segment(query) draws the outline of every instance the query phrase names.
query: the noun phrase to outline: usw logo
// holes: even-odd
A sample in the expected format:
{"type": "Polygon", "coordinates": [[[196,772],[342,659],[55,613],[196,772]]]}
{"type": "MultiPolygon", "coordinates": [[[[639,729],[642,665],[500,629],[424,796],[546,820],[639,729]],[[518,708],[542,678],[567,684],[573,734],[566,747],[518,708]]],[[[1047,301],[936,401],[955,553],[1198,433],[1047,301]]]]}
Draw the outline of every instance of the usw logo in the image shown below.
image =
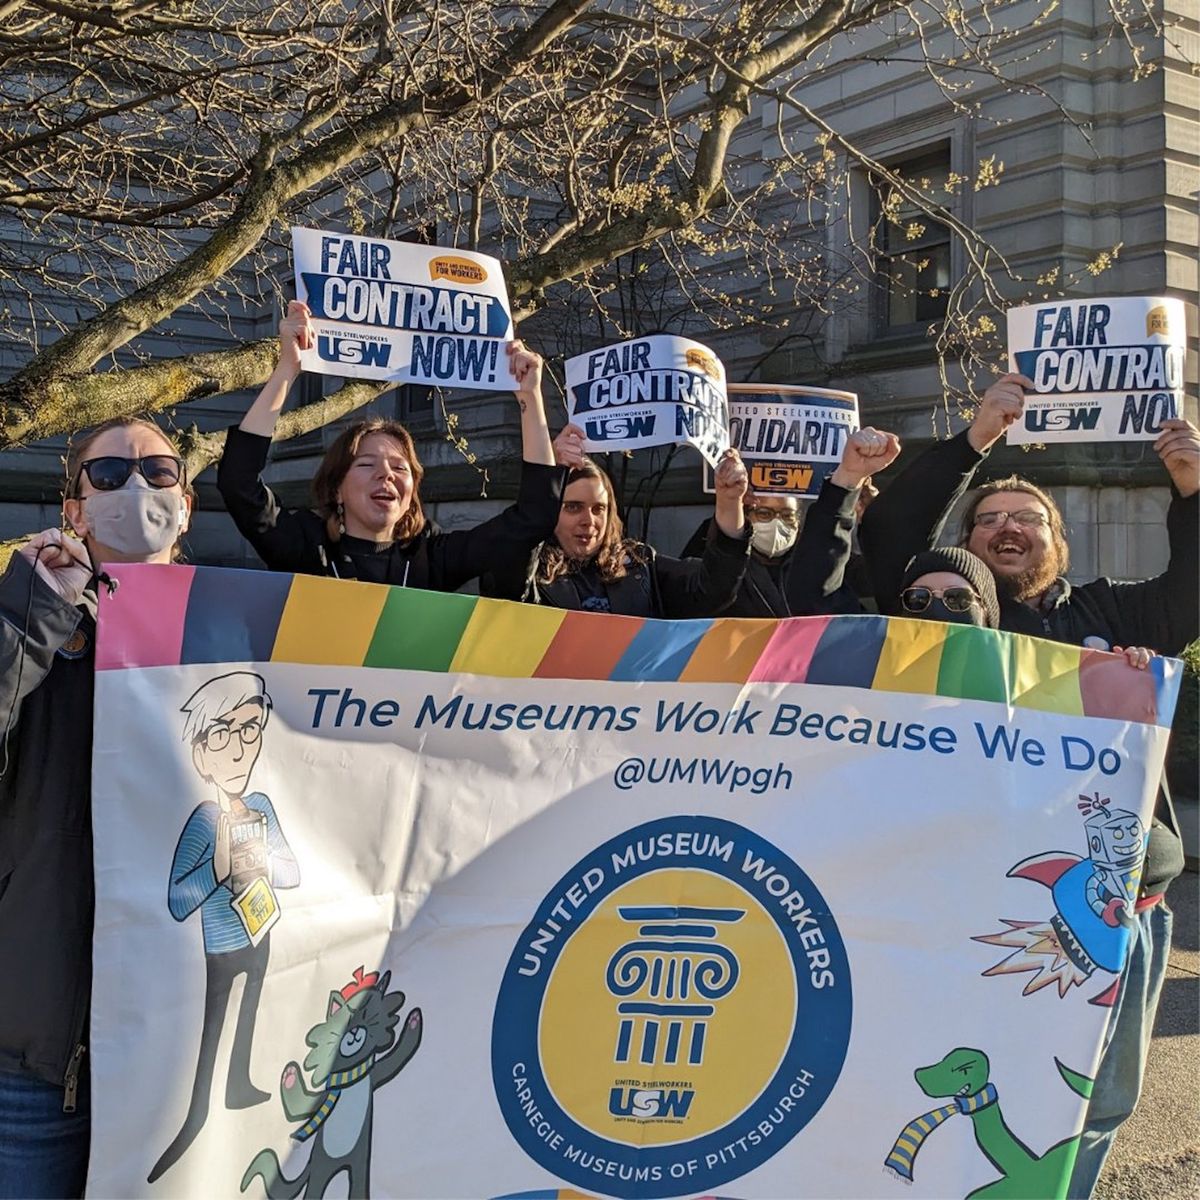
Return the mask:
{"type": "Polygon", "coordinates": [[[685,1118],[695,1094],[694,1090],[672,1089],[644,1089],[615,1087],[610,1091],[609,1112],[615,1116],[642,1119],[685,1118]]]}
{"type": "Polygon", "coordinates": [[[321,335],[318,339],[317,348],[319,357],[327,362],[361,365],[372,367],[388,367],[392,346],[388,343],[367,341],[356,338],[349,338],[321,335]]]}
{"type": "Polygon", "coordinates": [[[1061,407],[1030,411],[1026,413],[1026,428],[1032,432],[1064,431],[1068,432],[1096,430],[1101,413],[1101,408],[1097,406],[1086,408],[1073,408],[1061,407]]]}

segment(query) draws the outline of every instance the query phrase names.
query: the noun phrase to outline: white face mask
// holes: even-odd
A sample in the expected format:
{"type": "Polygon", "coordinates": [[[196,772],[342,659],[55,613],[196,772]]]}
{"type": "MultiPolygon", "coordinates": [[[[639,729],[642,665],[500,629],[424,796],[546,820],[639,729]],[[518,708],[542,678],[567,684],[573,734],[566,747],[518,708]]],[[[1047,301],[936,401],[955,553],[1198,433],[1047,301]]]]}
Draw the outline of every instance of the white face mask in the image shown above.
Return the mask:
{"type": "Polygon", "coordinates": [[[175,491],[127,486],[116,490],[91,494],[83,502],[89,534],[100,544],[130,558],[150,557],[172,546],[187,525],[187,508],[183,497],[175,491]]]}
{"type": "Polygon", "coordinates": [[[798,535],[798,528],[787,524],[781,518],[775,518],[769,521],[752,523],[751,542],[753,549],[767,558],[779,557],[791,549],[798,535]]]}

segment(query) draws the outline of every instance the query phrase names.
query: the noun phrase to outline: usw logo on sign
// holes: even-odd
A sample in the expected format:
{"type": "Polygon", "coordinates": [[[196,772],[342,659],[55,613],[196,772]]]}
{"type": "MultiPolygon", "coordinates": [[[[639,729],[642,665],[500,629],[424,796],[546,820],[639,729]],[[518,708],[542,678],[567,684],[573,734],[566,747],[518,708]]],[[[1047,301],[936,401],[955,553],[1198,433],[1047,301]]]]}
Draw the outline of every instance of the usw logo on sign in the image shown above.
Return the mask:
{"type": "Polygon", "coordinates": [[[624,1088],[612,1088],[609,1101],[609,1111],[615,1116],[646,1120],[660,1118],[685,1118],[695,1094],[693,1090],[624,1088]]]}

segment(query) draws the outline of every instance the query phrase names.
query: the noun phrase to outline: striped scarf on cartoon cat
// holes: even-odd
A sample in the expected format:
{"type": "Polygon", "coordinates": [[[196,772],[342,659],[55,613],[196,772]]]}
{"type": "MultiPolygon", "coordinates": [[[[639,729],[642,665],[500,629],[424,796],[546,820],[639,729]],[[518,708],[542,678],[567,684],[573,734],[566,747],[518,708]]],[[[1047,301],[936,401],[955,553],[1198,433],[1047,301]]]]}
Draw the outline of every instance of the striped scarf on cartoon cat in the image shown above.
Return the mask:
{"type": "Polygon", "coordinates": [[[326,1080],[326,1092],[318,1109],[300,1128],[292,1132],[291,1137],[298,1142],[303,1142],[312,1136],[330,1116],[336,1106],[342,1090],[361,1079],[367,1074],[374,1062],[374,1054],[367,1060],[348,1070],[330,1073],[326,1080]]]}

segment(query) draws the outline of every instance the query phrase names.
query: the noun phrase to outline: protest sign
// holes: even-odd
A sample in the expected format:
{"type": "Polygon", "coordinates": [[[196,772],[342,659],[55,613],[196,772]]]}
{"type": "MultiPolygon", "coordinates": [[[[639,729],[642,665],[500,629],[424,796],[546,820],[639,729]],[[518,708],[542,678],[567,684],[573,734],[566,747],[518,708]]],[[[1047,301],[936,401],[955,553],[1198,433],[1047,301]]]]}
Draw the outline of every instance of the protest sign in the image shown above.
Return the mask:
{"type": "Polygon", "coordinates": [[[1136,672],[1119,656],[981,629],[875,616],[654,622],[303,576],[179,567],[111,566],[120,590],[99,597],[93,788],[96,888],[90,1195],[194,1197],[320,1194],[339,1171],[338,1194],[419,1197],[946,1197],[1002,1181],[1007,1195],[1062,1195],[1117,980],[1180,674],[1170,659],[1136,672]],[[236,871],[232,826],[250,813],[255,853],[236,871]],[[257,944],[249,934],[272,908],[279,914],[257,944]]]}
{"type": "Polygon", "coordinates": [[[566,383],[571,420],[585,431],[584,449],[590,451],[618,451],[674,444],[692,444],[713,467],[729,445],[725,372],[722,363],[707,347],[683,337],[655,335],[609,346],[566,360],[566,383]]]}
{"type": "Polygon", "coordinates": [[[302,369],[322,374],[480,390],[515,390],[517,384],[509,368],[505,342],[512,338],[512,320],[500,262],[493,257],[472,252],[297,227],[292,229],[296,294],[311,310],[317,343],[301,355],[302,369]]]}
{"type": "MultiPolygon", "coordinates": [[[[749,473],[751,491],[760,494],[793,495],[802,498],[815,498],[840,461],[847,437],[859,427],[857,396],[852,393],[805,386],[760,384],[732,384],[728,385],[730,413],[730,442],[740,453],[749,473]]],[[[704,487],[707,492],[715,491],[712,472],[706,468],[704,487]]]]}
{"type": "Polygon", "coordinates": [[[1037,394],[1027,396],[1022,418],[1008,428],[1007,441],[1016,444],[1032,443],[1155,440],[1162,431],[1162,421],[1182,414],[1185,343],[1185,314],[1182,300],[1145,297],[1055,301],[1008,310],[1009,369],[1030,377],[1037,394]]]}

